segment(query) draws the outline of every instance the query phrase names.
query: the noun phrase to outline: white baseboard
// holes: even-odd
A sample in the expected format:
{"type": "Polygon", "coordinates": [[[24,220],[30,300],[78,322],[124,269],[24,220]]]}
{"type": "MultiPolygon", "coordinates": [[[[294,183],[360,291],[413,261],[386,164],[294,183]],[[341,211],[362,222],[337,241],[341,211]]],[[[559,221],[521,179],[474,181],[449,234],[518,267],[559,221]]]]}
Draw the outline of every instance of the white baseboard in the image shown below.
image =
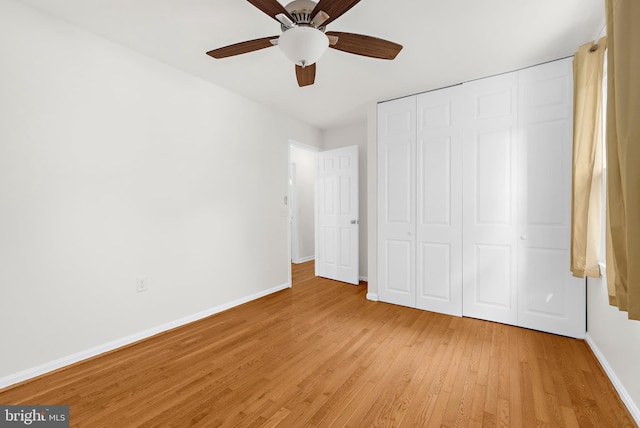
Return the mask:
{"type": "Polygon", "coordinates": [[[315,258],[315,256],[309,256],[309,257],[294,259],[296,260],[292,260],[292,263],[297,264],[303,263],[314,260],[315,258]]]}
{"type": "Polygon", "coordinates": [[[47,363],[1,378],[0,379],[0,389],[2,389],[64,367],[79,362],[156,335],[163,332],[200,320],[215,314],[290,287],[289,283],[259,292],[249,296],[245,297],[169,322],[135,334],[112,341],[47,363]]]}
{"type": "Polygon", "coordinates": [[[367,293],[366,297],[367,299],[368,300],[377,302],[378,300],[379,302],[378,296],[377,294],[371,293],[367,293]]]}
{"type": "Polygon", "coordinates": [[[368,281],[368,277],[364,276],[360,276],[359,279],[361,281],[369,282],[368,281]]]}
{"type": "Polygon", "coordinates": [[[598,360],[618,393],[637,424],[640,426],[640,410],[636,404],[632,399],[601,351],[591,337],[587,331],[585,336],[585,340],[598,360]]]}

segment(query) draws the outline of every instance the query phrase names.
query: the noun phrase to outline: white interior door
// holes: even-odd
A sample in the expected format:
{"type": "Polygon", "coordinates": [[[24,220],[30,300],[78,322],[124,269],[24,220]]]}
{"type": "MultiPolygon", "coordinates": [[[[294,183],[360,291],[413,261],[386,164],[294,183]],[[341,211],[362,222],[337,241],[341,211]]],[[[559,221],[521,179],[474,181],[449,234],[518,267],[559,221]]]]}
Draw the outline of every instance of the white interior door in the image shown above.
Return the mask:
{"type": "Polygon", "coordinates": [[[517,73],[510,73],[464,84],[465,102],[465,128],[463,138],[463,259],[463,315],[510,324],[517,325],[517,177],[516,170],[517,150],[516,137],[517,115],[517,73]]]}
{"type": "Polygon", "coordinates": [[[417,299],[416,306],[420,309],[460,316],[462,315],[462,162],[461,85],[417,95],[417,184],[416,283],[417,299]]]}
{"type": "Polygon", "coordinates": [[[316,263],[315,262],[316,275],[357,285],[359,281],[359,217],[358,178],[358,146],[350,146],[343,148],[320,152],[318,158],[318,217],[316,263]]]}
{"type": "Polygon", "coordinates": [[[416,307],[415,256],[415,219],[416,213],[415,204],[416,174],[415,170],[416,134],[416,96],[378,104],[378,282],[378,292],[380,301],[412,307],[416,307]]]}
{"type": "Polygon", "coordinates": [[[518,320],[520,326],[580,338],[584,337],[586,326],[586,280],[574,278],[570,272],[570,243],[572,140],[572,59],[566,59],[519,71],[519,152],[520,156],[519,169],[520,196],[519,209],[518,278],[518,320]]]}

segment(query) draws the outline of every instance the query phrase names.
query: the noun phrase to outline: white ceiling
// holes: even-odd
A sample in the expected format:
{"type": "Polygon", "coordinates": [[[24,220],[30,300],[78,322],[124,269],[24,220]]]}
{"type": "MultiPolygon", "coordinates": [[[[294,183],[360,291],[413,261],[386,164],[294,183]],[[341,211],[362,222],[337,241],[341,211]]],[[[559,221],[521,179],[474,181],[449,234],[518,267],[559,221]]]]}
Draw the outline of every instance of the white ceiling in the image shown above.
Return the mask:
{"type": "Polygon", "coordinates": [[[365,121],[367,103],[416,93],[520,68],[571,55],[582,44],[597,37],[604,25],[604,0],[364,0],[328,26],[329,30],[367,34],[400,43],[405,47],[394,61],[372,59],[329,49],[317,63],[316,85],[303,88],[297,86],[294,67],[276,47],[218,61],[204,54],[209,50],[242,41],[280,34],[280,24],[244,0],[19,0],[64,20],[139,52],[323,129],[365,121]]]}

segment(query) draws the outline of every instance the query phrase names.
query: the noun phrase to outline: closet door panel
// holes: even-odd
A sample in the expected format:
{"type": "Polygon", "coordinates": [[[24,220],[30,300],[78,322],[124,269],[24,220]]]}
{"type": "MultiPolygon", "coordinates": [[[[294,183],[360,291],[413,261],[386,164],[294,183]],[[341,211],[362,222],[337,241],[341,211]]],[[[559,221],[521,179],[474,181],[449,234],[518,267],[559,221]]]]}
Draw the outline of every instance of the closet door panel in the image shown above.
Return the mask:
{"type": "Polygon", "coordinates": [[[510,324],[517,325],[517,243],[516,239],[517,195],[517,153],[516,134],[517,116],[517,72],[480,80],[463,85],[465,104],[463,142],[463,260],[463,315],[510,324]]]}
{"type": "MultiPolygon", "coordinates": [[[[418,250],[417,272],[418,284],[417,308],[443,313],[451,313],[456,309],[445,312],[438,306],[443,306],[447,309],[455,295],[460,293],[452,289],[453,285],[452,277],[454,277],[451,267],[452,263],[452,249],[450,244],[443,244],[420,242],[418,250]]],[[[461,303],[453,307],[460,307],[461,303]]]]}
{"type": "Polygon", "coordinates": [[[571,58],[520,71],[519,126],[521,135],[519,150],[521,154],[519,165],[520,184],[519,219],[519,264],[518,268],[519,322],[521,326],[579,338],[584,337],[586,326],[586,280],[572,277],[570,271],[570,240],[572,144],[572,65],[571,58]]]}
{"type": "Polygon", "coordinates": [[[420,145],[418,148],[419,164],[418,168],[420,180],[418,186],[420,190],[420,215],[419,220],[421,225],[451,226],[452,172],[452,156],[453,144],[451,135],[428,136],[424,134],[417,139],[420,145]]]}
{"type": "Polygon", "coordinates": [[[416,262],[415,239],[416,206],[415,201],[415,169],[416,97],[409,97],[384,103],[378,104],[378,251],[379,287],[378,292],[380,301],[413,307],[416,305],[415,267],[416,262]]]}
{"type": "Polygon", "coordinates": [[[461,156],[462,144],[460,87],[452,87],[418,95],[417,102],[417,264],[416,276],[418,308],[458,316],[462,315],[462,197],[461,156]]]}

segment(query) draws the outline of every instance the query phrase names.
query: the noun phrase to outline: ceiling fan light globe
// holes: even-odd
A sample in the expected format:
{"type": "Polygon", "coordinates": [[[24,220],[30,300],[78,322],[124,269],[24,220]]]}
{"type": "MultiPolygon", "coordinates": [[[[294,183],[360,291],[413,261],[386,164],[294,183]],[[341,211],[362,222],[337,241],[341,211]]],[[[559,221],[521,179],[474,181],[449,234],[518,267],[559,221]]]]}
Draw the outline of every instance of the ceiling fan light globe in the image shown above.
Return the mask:
{"type": "Polygon", "coordinates": [[[328,37],[321,31],[312,27],[299,26],[290,29],[284,32],[279,38],[278,45],[287,58],[295,64],[302,66],[308,66],[314,64],[323,54],[327,49],[329,45],[328,37]]]}

